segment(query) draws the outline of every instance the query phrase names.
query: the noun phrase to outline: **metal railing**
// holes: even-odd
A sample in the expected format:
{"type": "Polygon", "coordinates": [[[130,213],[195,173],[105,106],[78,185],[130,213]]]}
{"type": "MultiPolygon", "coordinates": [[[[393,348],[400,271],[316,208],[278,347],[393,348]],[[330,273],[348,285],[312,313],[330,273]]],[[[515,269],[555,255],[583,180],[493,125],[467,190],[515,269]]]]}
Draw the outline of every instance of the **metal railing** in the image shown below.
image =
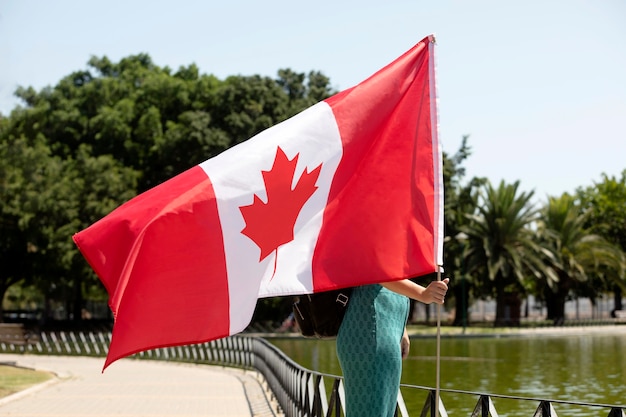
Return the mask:
{"type": "MultiPolygon", "coordinates": [[[[320,417],[343,416],[345,407],[342,377],[309,370],[297,364],[269,342],[261,338],[241,335],[199,344],[157,349],[138,353],[132,358],[185,362],[226,366],[255,370],[263,376],[269,390],[275,398],[285,416],[290,417],[309,416],[320,417]]],[[[0,342],[0,353],[27,353],[54,355],[105,356],[111,339],[111,332],[42,332],[26,346],[21,346],[0,342]]],[[[557,416],[556,407],[563,405],[593,408],[593,416],[626,417],[624,405],[599,404],[521,397],[506,396],[468,391],[441,389],[439,392],[467,396],[470,401],[478,400],[470,417],[497,417],[498,413],[493,402],[492,398],[531,402],[538,404],[533,417],[546,417],[557,416]]],[[[434,388],[402,384],[402,391],[426,393],[426,400],[419,417],[435,417],[437,395],[434,388]]],[[[396,416],[409,417],[403,397],[399,392],[396,416]]],[[[447,412],[440,395],[438,408],[440,416],[447,417],[447,412]]]]}

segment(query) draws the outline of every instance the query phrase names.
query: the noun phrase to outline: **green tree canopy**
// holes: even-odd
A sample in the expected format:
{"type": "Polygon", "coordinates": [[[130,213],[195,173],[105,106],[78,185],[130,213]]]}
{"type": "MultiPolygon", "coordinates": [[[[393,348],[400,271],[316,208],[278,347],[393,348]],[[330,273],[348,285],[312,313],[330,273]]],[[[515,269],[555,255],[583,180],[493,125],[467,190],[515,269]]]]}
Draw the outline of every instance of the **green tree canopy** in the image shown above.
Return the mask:
{"type": "Polygon", "coordinates": [[[9,286],[18,282],[35,282],[44,294],[54,296],[52,289],[71,299],[71,310],[78,316],[86,288],[97,282],[71,240],[72,235],[106,215],[121,203],[285,119],[332,94],[328,78],[318,72],[296,73],[288,69],[280,70],[277,79],[259,76],[231,76],[223,80],[204,74],[193,64],[174,71],[155,64],[147,54],[138,54],[113,62],[106,57],[91,57],[86,70],[77,71],[61,79],[55,86],[36,91],[32,88],[18,88],[16,95],[25,103],[0,120],[0,244],[3,268],[0,272],[0,299],[9,286]]]}
{"type": "Polygon", "coordinates": [[[567,297],[575,293],[589,295],[593,300],[598,293],[590,283],[590,278],[609,271],[616,276],[623,276],[624,262],[624,255],[620,248],[614,245],[603,237],[588,230],[586,226],[588,216],[591,212],[584,213],[579,202],[576,198],[566,193],[559,197],[550,197],[546,206],[543,207],[538,224],[538,232],[543,247],[549,250],[554,257],[547,261],[559,278],[552,280],[547,280],[543,290],[544,299],[546,300],[548,313],[547,319],[559,323],[565,319],[565,304],[567,297]]]}
{"type": "MultiPolygon", "coordinates": [[[[587,221],[586,226],[594,233],[603,237],[626,252],[626,209],[626,170],[624,170],[619,178],[603,175],[602,181],[597,183],[590,187],[578,189],[578,193],[583,209],[587,214],[587,221]]],[[[622,295],[626,290],[626,277],[613,271],[607,271],[603,274],[607,278],[601,280],[604,289],[611,288],[614,293],[615,310],[623,310],[622,295]]]]}

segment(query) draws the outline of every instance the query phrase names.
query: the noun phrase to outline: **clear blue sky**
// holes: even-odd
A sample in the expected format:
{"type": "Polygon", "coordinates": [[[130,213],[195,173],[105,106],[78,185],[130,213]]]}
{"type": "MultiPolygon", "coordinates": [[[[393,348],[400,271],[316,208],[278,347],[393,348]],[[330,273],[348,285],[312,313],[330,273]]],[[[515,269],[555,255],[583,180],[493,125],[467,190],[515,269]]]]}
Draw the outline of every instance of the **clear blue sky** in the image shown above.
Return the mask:
{"type": "Polygon", "coordinates": [[[626,2],[622,0],[540,0],[516,1],[476,0],[469,1],[319,0],[314,2],[255,0],[206,1],[114,0],[103,2],[68,0],[0,0],[0,112],[7,115],[19,102],[11,96],[17,86],[31,86],[37,89],[56,84],[63,76],[84,68],[92,55],[116,60],[140,52],[148,53],[157,65],[175,68],[195,62],[203,72],[223,78],[233,74],[275,76],[278,69],[287,67],[300,72],[319,70],[329,77],[338,91],[358,83],[404,52],[425,36],[434,32],[438,41],[436,51],[439,94],[440,135],[444,151],[451,154],[457,150],[462,136],[468,134],[473,153],[465,164],[469,177],[484,176],[494,182],[520,180],[522,191],[535,190],[538,200],[599,182],[602,174],[619,177],[626,166],[626,2]]]}

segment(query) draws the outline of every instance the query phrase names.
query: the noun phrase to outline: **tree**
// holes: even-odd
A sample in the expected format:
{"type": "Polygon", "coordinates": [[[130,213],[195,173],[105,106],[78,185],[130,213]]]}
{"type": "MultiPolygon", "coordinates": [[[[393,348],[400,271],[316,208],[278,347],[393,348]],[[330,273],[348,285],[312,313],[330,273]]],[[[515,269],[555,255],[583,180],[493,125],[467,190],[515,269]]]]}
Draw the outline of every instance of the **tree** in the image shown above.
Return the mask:
{"type": "Polygon", "coordinates": [[[559,197],[550,197],[547,204],[541,211],[541,215],[538,224],[538,233],[542,240],[542,244],[554,254],[554,259],[551,265],[559,279],[547,281],[543,292],[547,306],[547,319],[559,324],[565,319],[565,303],[569,295],[577,288],[587,282],[594,271],[612,271],[619,276],[623,276],[624,255],[621,250],[600,235],[592,233],[586,228],[587,218],[591,212],[583,213],[580,205],[575,198],[566,193],[559,197]]]}
{"type": "Polygon", "coordinates": [[[157,66],[147,54],[138,54],[113,62],[106,57],[91,57],[86,70],[77,71],[61,79],[55,86],[36,91],[32,88],[17,88],[16,95],[23,100],[24,106],[15,108],[8,117],[0,117],[0,198],[0,244],[3,269],[0,273],[0,292],[16,283],[34,282],[47,297],[62,297],[75,318],[79,318],[84,294],[98,282],[71,240],[72,234],[93,223],[123,202],[281,121],[332,94],[328,78],[318,72],[299,74],[287,69],[279,71],[279,79],[257,76],[232,76],[222,81],[211,75],[202,75],[194,64],[174,70],[157,66]]]}
{"type": "Polygon", "coordinates": [[[94,222],[134,195],[137,173],[121,166],[109,156],[91,157],[87,146],[80,147],[76,158],[63,160],[57,156],[53,156],[42,135],[33,141],[32,147],[24,137],[15,140],[5,139],[0,144],[0,245],[4,249],[0,253],[2,268],[0,272],[0,300],[11,285],[22,283],[26,285],[34,284],[46,298],[52,296],[53,289],[63,293],[75,314],[82,308],[82,285],[86,276],[93,282],[95,276],[87,271],[86,265],[71,239],[72,234],[94,222]],[[74,289],[64,293],[63,288],[74,289]]]}
{"type": "Polygon", "coordinates": [[[296,73],[289,69],[283,69],[278,71],[278,78],[277,83],[289,97],[287,114],[288,112],[289,117],[298,113],[303,109],[311,106],[322,100],[331,96],[334,93],[329,84],[330,80],[320,72],[311,71],[308,75],[308,84],[305,85],[305,73],[296,73]]]}
{"type": "Polygon", "coordinates": [[[520,310],[520,295],[526,292],[525,283],[529,275],[536,278],[548,275],[554,279],[554,274],[544,263],[545,257],[550,254],[538,244],[531,226],[536,219],[537,211],[531,203],[533,192],[519,192],[519,181],[512,184],[505,184],[503,180],[496,189],[488,182],[480,189],[477,212],[468,216],[470,221],[459,229],[467,235],[466,262],[468,272],[478,277],[483,293],[496,295],[496,313],[495,322],[497,326],[513,324],[519,324],[520,310]]]}
{"type": "Polygon", "coordinates": [[[109,155],[92,156],[89,146],[81,145],[74,157],[63,160],[63,174],[58,175],[55,193],[56,197],[47,209],[50,214],[46,222],[48,233],[48,246],[50,254],[46,263],[46,270],[37,275],[48,279],[38,281],[46,296],[50,296],[50,278],[54,278],[55,284],[69,290],[66,300],[67,310],[76,320],[80,319],[84,303],[84,296],[92,287],[103,289],[92,270],[88,266],[71,238],[74,233],[87,227],[111,212],[118,206],[134,196],[139,173],[131,168],[123,166],[109,155]],[[55,274],[49,269],[52,265],[58,267],[55,274]]]}
{"type": "MultiPolygon", "coordinates": [[[[621,178],[611,177],[603,174],[603,180],[585,189],[581,188],[577,190],[582,205],[582,209],[586,214],[586,222],[585,226],[589,228],[591,232],[596,233],[626,252],[626,212],[624,208],[626,204],[626,169],[621,174],[621,178]]],[[[626,278],[613,272],[608,274],[605,281],[608,285],[607,289],[612,289],[614,293],[614,310],[623,310],[622,295],[626,288],[626,278]]]]}
{"type": "MultiPolygon", "coordinates": [[[[58,163],[50,157],[50,150],[40,138],[34,147],[28,146],[23,138],[10,142],[0,142],[0,266],[0,301],[4,298],[6,292],[10,286],[26,279],[30,276],[41,255],[43,240],[41,233],[34,224],[42,201],[41,190],[51,184],[44,169],[58,163]]],[[[2,301],[0,303],[0,319],[2,319],[2,301]]]]}

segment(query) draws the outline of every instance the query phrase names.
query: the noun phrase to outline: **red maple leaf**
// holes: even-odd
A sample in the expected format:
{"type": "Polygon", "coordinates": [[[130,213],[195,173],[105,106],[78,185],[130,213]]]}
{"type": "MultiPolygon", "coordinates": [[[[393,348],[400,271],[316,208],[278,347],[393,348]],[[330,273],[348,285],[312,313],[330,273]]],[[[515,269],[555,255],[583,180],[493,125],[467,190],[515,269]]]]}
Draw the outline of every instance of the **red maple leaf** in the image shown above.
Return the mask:
{"type": "Polygon", "coordinates": [[[295,222],[303,206],[317,189],[316,182],[319,176],[322,164],[310,172],[305,169],[292,190],[292,184],[299,153],[290,161],[282,149],[278,147],[273,165],[270,171],[261,171],[266,189],[267,202],[263,202],[255,193],[253,204],[246,206],[239,207],[246,224],[241,233],[247,236],[258,245],[261,250],[259,262],[266,258],[280,246],[293,240],[295,222]]]}

